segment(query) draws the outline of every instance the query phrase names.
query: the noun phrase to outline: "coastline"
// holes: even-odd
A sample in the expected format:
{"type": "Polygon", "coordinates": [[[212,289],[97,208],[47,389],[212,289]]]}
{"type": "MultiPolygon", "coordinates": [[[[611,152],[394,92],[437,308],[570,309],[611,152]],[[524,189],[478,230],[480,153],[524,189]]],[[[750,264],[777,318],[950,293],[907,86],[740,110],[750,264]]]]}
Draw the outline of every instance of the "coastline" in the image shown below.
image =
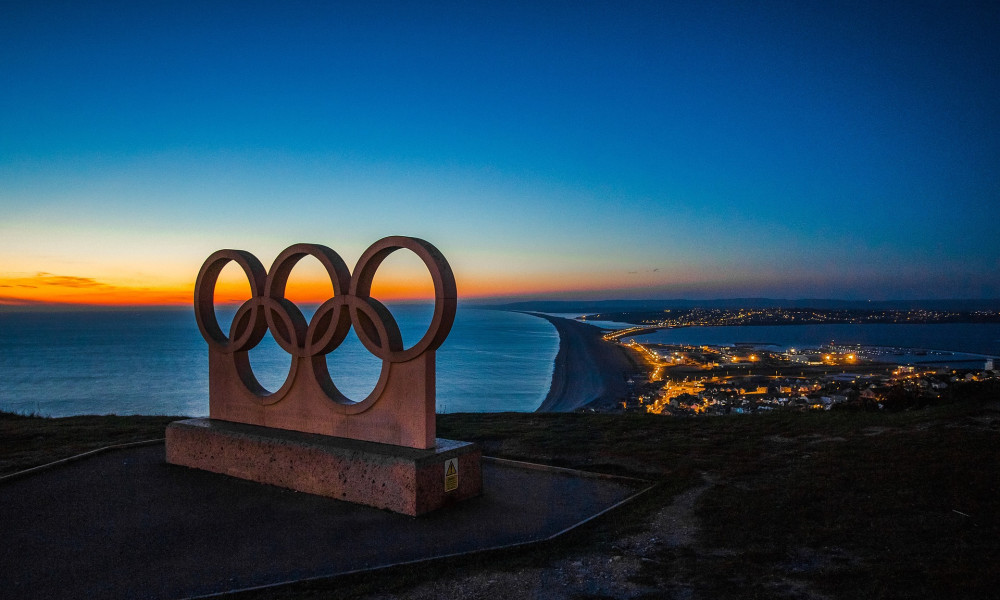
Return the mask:
{"type": "Polygon", "coordinates": [[[535,412],[570,412],[588,406],[595,408],[605,407],[621,400],[627,393],[627,380],[630,374],[643,370],[637,357],[621,346],[603,340],[604,331],[595,326],[560,317],[533,312],[523,312],[529,315],[545,319],[556,328],[560,340],[549,391],[546,397],[535,412]]]}

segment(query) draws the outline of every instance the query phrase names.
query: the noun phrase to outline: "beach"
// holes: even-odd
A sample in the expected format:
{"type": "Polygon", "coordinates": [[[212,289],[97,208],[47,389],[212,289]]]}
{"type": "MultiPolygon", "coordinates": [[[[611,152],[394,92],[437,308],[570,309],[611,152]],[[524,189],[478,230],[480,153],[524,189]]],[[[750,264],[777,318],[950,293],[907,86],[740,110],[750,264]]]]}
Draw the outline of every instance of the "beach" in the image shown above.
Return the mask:
{"type": "Polygon", "coordinates": [[[619,345],[603,340],[603,331],[595,326],[564,318],[530,312],[528,314],[548,320],[556,328],[560,339],[549,393],[535,412],[569,412],[589,405],[595,408],[604,407],[619,401],[626,395],[628,376],[643,369],[637,354],[619,345]]]}

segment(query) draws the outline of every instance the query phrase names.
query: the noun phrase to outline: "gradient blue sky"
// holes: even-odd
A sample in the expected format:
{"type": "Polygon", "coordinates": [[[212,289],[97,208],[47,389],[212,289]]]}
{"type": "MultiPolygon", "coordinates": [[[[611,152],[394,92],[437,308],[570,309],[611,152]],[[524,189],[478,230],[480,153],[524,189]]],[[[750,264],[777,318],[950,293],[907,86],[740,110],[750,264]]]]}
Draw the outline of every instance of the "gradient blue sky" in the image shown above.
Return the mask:
{"type": "Polygon", "coordinates": [[[369,243],[388,234],[416,235],[434,242],[453,263],[462,296],[565,297],[826,297],[860,299],[1000,297],[1000,176],[1000,4],[993,2],[492,2],[42,2],[0,2],[0,303],[26,285],[134,292],[190,289],[202,260],[219,247],[250,249],[266,264],[285,246],[304,241],[330,244],[351,264],[369,243]]]}

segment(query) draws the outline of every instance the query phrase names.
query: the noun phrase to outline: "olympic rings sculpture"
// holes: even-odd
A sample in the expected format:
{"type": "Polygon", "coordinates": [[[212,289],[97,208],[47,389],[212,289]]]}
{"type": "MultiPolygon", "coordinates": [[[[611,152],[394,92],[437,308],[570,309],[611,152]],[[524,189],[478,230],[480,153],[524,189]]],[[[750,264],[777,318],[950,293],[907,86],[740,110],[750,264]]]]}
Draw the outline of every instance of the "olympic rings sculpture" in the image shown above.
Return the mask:
{"type": "Polygon", "coordinates": [[[330,248],[317,244],[294,244],[280,253],[268,272],[253,254],[240,250],[219,250],[207,258],[197,277],[194,296],[195,315],[200,330],[212,353],[229,356],[241,381],[260,404],[268,405],[281,401],[296,384],[296,374],[304,364],[316,383],[343,413],[352,414],[365,410],[379,398],[388,381],[391,365],[410,361],[434,351],[444,342],[454,322],[457,300],[455,279],[447,260],[432,244],[417,238],[392,235],[375,242],[362,254],[352,274],[341,257],[330,248]],[[434,313],[427,331],[411,348],[404,348],[399,328],[391,312],[371,295],[371,285],[377,269],[388,256],[398,249],[408,249],[423,261],[431,276],[435,291],[434,313]],[[378,382],[369,397],[354,403],[337,390],[326,367],[326,356],[343,342],[352,327],[369,353],[383,360],[378,382]],[[332,284],[334,296],[319,306],[308,323],[300,309],[285,297],[285,288],[293,267],[307,255],[316,258],[324,268],[332,284]],[[289,373],[280,389],[271,394],[258,382],[249,364],[248,352],[262,340],[269,329],[279,346],[293,356],[289,373]],[[222,331],[214,311],[214,291],[221,271],[231,261],[242,268],[250,284],[251,296],[236,312],[228,335],[222,331]]]}

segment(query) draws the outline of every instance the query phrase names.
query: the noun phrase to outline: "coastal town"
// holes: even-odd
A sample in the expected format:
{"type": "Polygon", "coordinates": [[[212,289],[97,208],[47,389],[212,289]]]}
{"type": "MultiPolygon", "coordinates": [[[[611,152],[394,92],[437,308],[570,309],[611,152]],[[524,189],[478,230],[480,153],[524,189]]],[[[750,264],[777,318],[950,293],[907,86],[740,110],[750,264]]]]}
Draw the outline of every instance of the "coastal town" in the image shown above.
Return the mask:
{"type": "MultiPolygon", "coordinates": [[[[632,320],[637,326],[608,332],[602,337],[632,352],[643,368],[628,377],[626,398],[609,409],[619,412],[643,412],[666,415],[704,415],[749,414],[780,410],[817,411],[840,410],[897,410],[939,402],[958,386],[972,382],[1000,379],[994,358],[955,360],[953,352],[874,346],[828,344],[813,348],[767,349],[750,343],[730,346],[667,344],[640,341],[643,335],[664,327],[744,324],[859,322],[946,322],[969,317],[935,311],[877,311],[882,314],[852,314],[860,311],[830,311],[693,309],[670,316],[671,311],[662,311],[657,322],[642,314],[632,320]],[[906,358],[920,359],[907,364],[906,358]]],[[[996,315],[991,311],[972,317],[989,323],[996,315]]],[[[611,315],[589,315],[579,321],[608,319],[611,315]]]]}
{"type": "Polygon", "coordinates": [[[881,309],[877,310],[847,309],[775,308],[695,308],[613,312],[592,314],[581,316],[580,321],[614,321],[645,327],[663,328],[669,327],[831,324],[920,324],[943,323],[1000,323],[1000,310],[972,310],[968,311],[917,309],[881,309]]]}

